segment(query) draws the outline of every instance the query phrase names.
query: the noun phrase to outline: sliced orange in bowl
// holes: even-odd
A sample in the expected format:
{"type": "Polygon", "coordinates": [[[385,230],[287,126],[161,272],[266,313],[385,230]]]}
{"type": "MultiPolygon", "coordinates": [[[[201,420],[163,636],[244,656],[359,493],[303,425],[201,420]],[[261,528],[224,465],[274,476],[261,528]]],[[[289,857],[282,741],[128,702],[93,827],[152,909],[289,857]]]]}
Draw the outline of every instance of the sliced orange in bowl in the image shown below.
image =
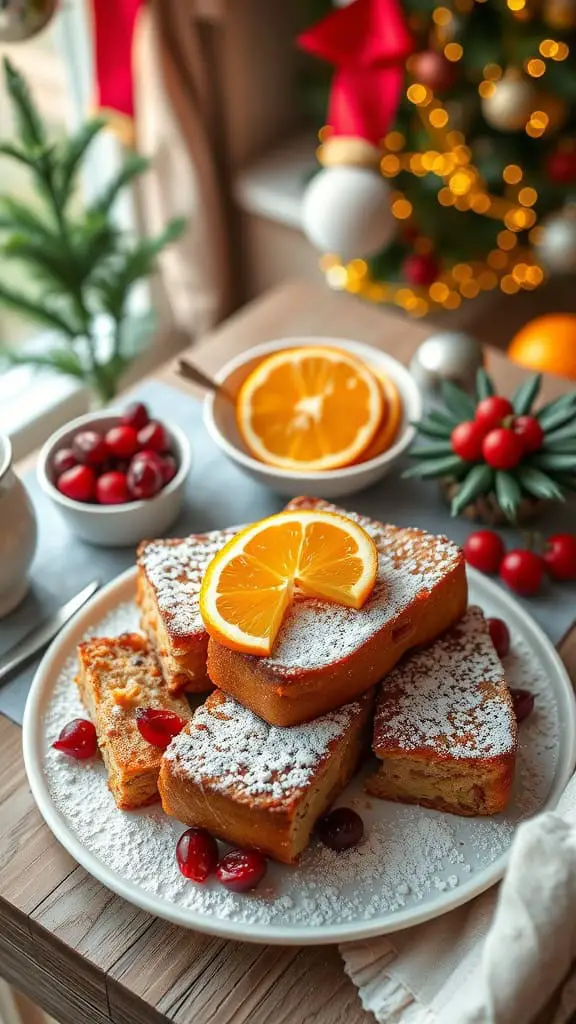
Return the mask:
{"type": "Polygon", "coordinates": [[[250,453],[264,463],[291,471],[315,472],[335,469],[355,462],[371,442],[379,428],[384,413],[384,397],[377,378],[365,363],[341,349],[321,346],[302,346],[280,351],[262,360],[243,383],[238,396],[236,412],[239,431],[250,453]]]}
{"type": "Polygon", "coordinates": [[[403,410],[402,400],[398,388],[392,379],[376,371],[383,394],[385,411],[379,427],[371,442],[358,458],[356,462],[364,462],[377,456],[388,450],[395,441],[401,422],[403,410]]]}
{"type": "Polygon", "coordinates": [[[226,647],[246,653],[265,656],[271,653],[285,613],[296,591],[304,595],[358,609],[364,604],[374,587],[378,565],[377,550],[373,541],[363,528],[345,516],[334,513],[311,510],[296,510],[277,514],[245,529],[232,538],[210,562],[203,579],[200,595],[200,611],[208,633],[226,647]]]}

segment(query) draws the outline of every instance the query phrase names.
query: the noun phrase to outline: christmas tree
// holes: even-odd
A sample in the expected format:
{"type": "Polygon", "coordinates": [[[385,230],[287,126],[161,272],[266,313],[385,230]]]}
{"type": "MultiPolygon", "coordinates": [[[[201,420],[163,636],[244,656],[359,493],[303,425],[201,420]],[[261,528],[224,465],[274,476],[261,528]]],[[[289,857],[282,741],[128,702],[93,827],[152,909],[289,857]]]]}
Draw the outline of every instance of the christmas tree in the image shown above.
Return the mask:
{"type": "Polygon", "coordinates": [[[537,287],[548,273],[576,269],[576,0],[355,0],[336,9],[328,0],[317,0],[308,6],[311,27],[300,36],[300,46],[315,58],[306,69],[307,95],[318,118],[322,102],[327,105],[320,134],[319,158],[326,168],[311,183],[305,201],[305,225],[312,240],[326,252],[322,262],[330,284],[382,301],[392,301],[419,317],[433,307],[456,309],[464,299],[497,287],[507,294],[537,287]]]}

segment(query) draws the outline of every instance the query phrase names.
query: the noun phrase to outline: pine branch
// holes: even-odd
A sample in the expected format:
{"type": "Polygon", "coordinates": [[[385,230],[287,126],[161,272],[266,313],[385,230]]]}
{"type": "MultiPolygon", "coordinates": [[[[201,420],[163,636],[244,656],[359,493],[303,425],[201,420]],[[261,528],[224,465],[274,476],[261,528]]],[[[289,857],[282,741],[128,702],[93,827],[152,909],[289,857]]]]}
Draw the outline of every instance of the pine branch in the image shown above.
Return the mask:
{"type": "Polygon", "coordinates": [[[86,122],[64,145],[57,177],[57,184],[61,203],[65,206],[73,191],[72,186],[76,175],[87,150],[93,141],[106,125],[106,119],[102,117],[95,117],[86,122]]]}
{"type": "Polygon", "coordinates": [[[6,56],[3,62],[6,86],[12,103],[17,122],[18,131],[25,149],[33,153],[45,146],[46,138],[43,123],[31,98],[26,81],[6,56]]]}
{"type": "Polygon", "coordinates": [[[147,169],[149,165],[149,161],[145,158],[136,154],[132,154],[126,158],[123,166],[117,175],[92,206],[93,211],[101,214],[105,214],[109,213],[116,199],[123,188],[147,169]]]}

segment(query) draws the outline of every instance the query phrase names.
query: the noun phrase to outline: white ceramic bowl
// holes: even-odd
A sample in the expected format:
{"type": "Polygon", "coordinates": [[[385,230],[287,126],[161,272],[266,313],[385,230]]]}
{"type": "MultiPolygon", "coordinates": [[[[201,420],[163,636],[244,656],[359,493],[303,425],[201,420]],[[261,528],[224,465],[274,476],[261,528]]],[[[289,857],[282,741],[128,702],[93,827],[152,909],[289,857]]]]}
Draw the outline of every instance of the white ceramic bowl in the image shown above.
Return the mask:
{"type": "Polygon", "coordinates": [[[208,432],[226,456],[249,475],[280,494],[292,497],[302,492],[329,499],[342,497],[369,487],[387,474],[398,461],[413,439],[414,431],[411,422],[419,419],[422,413],[422,402],[419,388],[407,369],[394,358],[369,345],[360,342],[338,338],[312,337],[299,337],[274,340],[252,348],[225,364],[215,376],[219,383],[225,383],[232,394],[236,393],[252,369],[266,356],[282,349],[310,345],[322,345],[344,349],[393,379],[401,395],[403,406],[403,417],[395,443],[388,450],[368,461],[340,469],[314,473],[294,472],[266,465],[253,457],[247,449],[238,431],[234,410],[230,402],[221,395],[208,395],[204,401],[204,421],[208,432]]]}
{"type": "Polygon", "coordinates": [[[163,423],[171,441],[171,447],[179,467],[176,475],[154,498],[117,505],[102,505],[78,502],[61,494],[55,486],[51,460],[58,449],[66,447],[79,430],[94,429],[102,433],[120,422],[120,414],[108,411],[101,413],[89,413],[70,422],[51,436],[42,449],[39,457],[37,473],[40,486],[58,508],[71,529],[83,539],[95,545],[117,547],[137,544],[140,540],[160,536],[178,516],[182,505],[186,479],[190,470],[191,458],[190,444],[183,432],[177,426],[163,423]]]}

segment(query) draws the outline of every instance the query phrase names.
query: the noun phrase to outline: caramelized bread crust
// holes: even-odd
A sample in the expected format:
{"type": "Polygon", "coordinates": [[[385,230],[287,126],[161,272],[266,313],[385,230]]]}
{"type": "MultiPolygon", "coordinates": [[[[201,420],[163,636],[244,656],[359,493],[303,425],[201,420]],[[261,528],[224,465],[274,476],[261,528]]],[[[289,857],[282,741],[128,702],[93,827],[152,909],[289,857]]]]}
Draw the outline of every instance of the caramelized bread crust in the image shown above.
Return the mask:
{"type": "Polygon", "coordinates": [[[222,692],[214,691],[196,712],[193,719],[171,743],[163,757],[158,785],[164,811],[187,825],[201,827],[224,840],[243,848],[257,847],[275,860],[292,864],[308,843],[315,823],[347,784],[356,768],[366,744],[368,722],[373,702],[373,692],[366,694],[358,701],[304,725],[288,728],[270,726],[222,692]]]}
{"type": "Polygon", "coordinates": [[[232,651],[211,638],[208,645],[208,673],[213,683],[273,725],[287,726],[305,722],[358,697],[386,675],[408,649],[430,642],[465,614],[467,591],[464,559],[461,550],[447,538],[435,536],[418,529],[393,527],[343,510],[319,499],[297,498],[287,508],[314,508],[338,512],[360,523],[374,539],[379,552],[379,569],[375,590],[361,611],[298,597],[288,611],[271,657],[263,658],[232,651]]]}
{"type": "Polygon", "coordinates": [[[366,790],[374,796],[421,805],[464,816],[496,814],[507,807],[513,781],[517,743],[517,724],[502,665],[494,649],[483,612],[471,606],[463,619],[430,647],[409,656],[384,681],[378,696],[374,727],[373,749],[380,762],[380,771],[366,780],[366,790]]]}
{"type": "Polygon", "coordinates": [[[146,743],[135,724],[137,707],[150,707],[174,711],[182,718],[188,720],[192,713],[185,698],[175,698],[169,694],[158,663],[146,639],[139,634],[128,633],[115,638],[95,638],[80,644],[78,649],[79,672],[76,680],[81,698],[96,729],[99,747],[108,773],[109,787],[119,808],[127,810],[148,804],[158,799],[157,782],[163,750],[146,743]]]}

